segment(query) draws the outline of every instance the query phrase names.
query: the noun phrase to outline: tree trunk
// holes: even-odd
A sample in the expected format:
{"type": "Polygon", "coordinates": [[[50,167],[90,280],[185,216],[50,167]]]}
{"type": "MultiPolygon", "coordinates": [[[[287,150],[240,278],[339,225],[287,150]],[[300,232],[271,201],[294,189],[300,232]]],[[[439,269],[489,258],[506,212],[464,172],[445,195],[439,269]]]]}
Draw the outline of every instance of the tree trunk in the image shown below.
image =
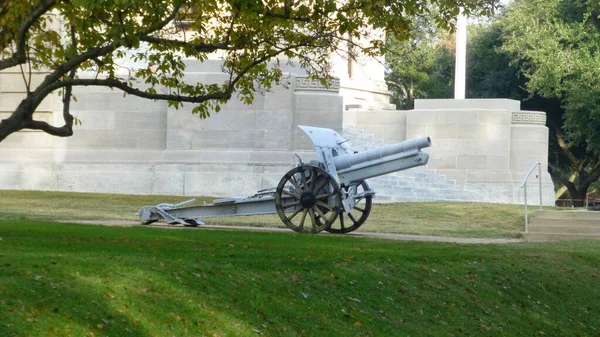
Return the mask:
{"type": "Polygon", "coordinates": [[[585,201],[587,193],[587,189],[583,190],[581,190],[575,191],[575,194],[571,193],[571,200],[574,207],[584,207],[586,206],[585,201]]]}

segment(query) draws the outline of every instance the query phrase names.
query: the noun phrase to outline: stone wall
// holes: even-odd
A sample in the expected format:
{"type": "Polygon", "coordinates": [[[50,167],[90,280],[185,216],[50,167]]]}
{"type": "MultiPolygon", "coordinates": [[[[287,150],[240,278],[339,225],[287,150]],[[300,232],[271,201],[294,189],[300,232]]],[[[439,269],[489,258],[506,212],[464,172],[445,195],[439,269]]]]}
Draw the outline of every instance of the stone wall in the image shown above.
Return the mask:
{"type": "MultiPolygon", "coordinates": [[[[22,189],[147,194],[202,195],[226,196],[252,194],[258,190],[275,186],[279,180],[297,162],[294,153],[299,153],[306,161],[314,158],[312,143],[295,125],[306,124],[342,130],[342,98],[339,94],[339,81],[326,87],[301,75],[290,74],[290,85],[276,87],[264,95],[258,94],[250,106],[234,98],[208,119],[201,119],[191,113],[192,106],[186,105],[178,110],[167,106],[167,102],[156,102],[129,96],[124,97],[122,92],[100,87],[75,88],[74,93],[78,100],[72,103],[72,114],[82,121],[70,138],[58,138],[39,132],[20,132],[10,136],[0,144],[0,189],[22,189]]],[[[12,111],[24,93],[13,73],[2,72],[0,76],[3,90],[0,94],[0,110],[6,115],[12,111]]],[[[37,116],[45,116],[56,125],[61,125],[61,103],[57,96],[46,100],[37,116]]],[[[218,81],[221,74],[194,71],[193,63],[186,77],[189,81],[218,81]]]]}
{"type": "MultiPolygon", "coordinates": [[[[415,110],[405,111],[369,111],[365,110],[349,111],[345,113],[346,120],[356,128],[362,129],[387,143],[391,143],[417,137],[428,136],[432,138],[432,146],[425,151],[430,152],[429,169],[452,180],[477,196],[475,200],[509,203],[523,203],[523,192],[520,186],[522,179],[535,162],[540,162],[542,167],[543,203],[547,205],[554,205],[554,187],[547,168],[548,130],[545,124],[545,112],[520,111],[520,102],[506,99],[475,99],[459,100],[441,99],[439,100],[415,100],[415,110]]],[[[527,186],[536,193],[529,193],[529,203],[539,203],[535,174],[527,186]]]]}
{"type": "MultiPolygon", "coordinates": [[[[275,186],[279,180],[296,162],[293,153],[299,153],[305,161],[314,158],[312,143],[296,125],[307,125],[325,127],[341,132],[344,124],[363,130],[386,143],[394,143],[419,136],[429,136],[433,139],[428,170],[455,182],[474,197],[461,199],[493,202],[522,203],[521,180],[534,162],[539,161],[543,167],[544,204],[553,205],[553,186],[547,171],[548,132],[543,112],[520,111],[520,102],[500,99],[488,100],[417,100],[413,111],[390,110],[384,102],[387,92],[380,84],[381,78],[364,75],[364,91],[347,91],[357,82],[337,80],[327,87],[290,68],[288,83],[275,87],[264,95],[258,94],[251,106],[234,99],[223,106],[221,112],[203,120],[192,114],[190,104],[176,111],[165,103],[141,99],[104,88],[75,88],[76,102],[72,102],[72,113],[84,123],[76,127],[74,137],[58,138],[40,132],[26,131],[13,134],[0,144],[0,189],[22,189],[147,194],[238,196],[249,195],[258,190],[275,186]],[[372,109],[343,109],[360,97],[371,103],[363,105],[372,109]],[[351,92],[350,98],[341,96],[339,92],[351,92]]],[[[0,72],[0,116],[8,116],[24,94],[20,73],[15,69],[0,72]]],[[[186,76],[189,82],[218,82],[224,75],[215,71],[214,61],[203,62],[189,61],[186,76]]],[[[61,124],[61,99],[56,95],[45,100],[35,117],[61,124]]],[[[530,193],[530,202],[537,202],[537,193],[530,193]]],[[[35,73],[33,79],[38,82],[45,74],[35,73]]],[[[530,184],[532,191],[536,191],[534,176],[530,184]]]]}

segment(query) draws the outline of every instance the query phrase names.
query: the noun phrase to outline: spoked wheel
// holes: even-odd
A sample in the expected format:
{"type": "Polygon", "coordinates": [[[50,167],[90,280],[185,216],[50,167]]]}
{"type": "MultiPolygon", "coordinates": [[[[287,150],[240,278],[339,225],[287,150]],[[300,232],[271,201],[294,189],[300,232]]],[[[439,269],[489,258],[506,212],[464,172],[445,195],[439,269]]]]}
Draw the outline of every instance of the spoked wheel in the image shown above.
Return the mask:
{"type": "Polygon", "coordinates": [[[365,222],[371,211],[373,195],[364,193],[371,190],[365,180],[363,181],[358,184],[349,186],[349,189],[356,189],[354,192],[355,198],[354,196],[355,205],[349,213],[344,212],[343,208],[340,208],[339,215],[337,219],[326,231],[337,234],[348,233],[358,229],[365,222]]]}
{"type": "Polygon", "coordinates": [[[337,219],[341,203],[339,187],[336,181],[325,171],[319,167],[308,165],[302,165],[291,170],[283,176],[277,187],[275,195],[275,202],[277,213],[287,227],[297,232],[317,233],[328,228],[337,219]]]}

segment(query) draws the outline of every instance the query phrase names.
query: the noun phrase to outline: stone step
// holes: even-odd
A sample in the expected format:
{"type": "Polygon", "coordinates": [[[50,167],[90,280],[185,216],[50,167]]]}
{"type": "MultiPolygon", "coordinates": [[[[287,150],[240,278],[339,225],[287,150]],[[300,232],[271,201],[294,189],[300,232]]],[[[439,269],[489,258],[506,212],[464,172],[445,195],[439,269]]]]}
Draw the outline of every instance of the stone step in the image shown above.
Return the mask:
{"type": "Polygon", "coordinates": [[[537,211],[534,218],[545,219],[576,219],[595,220],[600,223],[600,211],[575,210],[556,211],[546,210],[541,211],[537,211]]]}
{"type": "MultiPolygon", "coordinates": [[[[367,180],[369,184],[376,193],[375,202],[408,202],[463,201],[477,201],[473,194],[464,190],[463,186],[457,186],[454,180],[448,180],[445,176],[436,174],[432,171],[423,166],[408,170],[400,171],[367,180]]],[[[351,140],[350,144],[353,149],[360,151],[378,147],[385,145],[383,141],[375,139],[373,135],[367,134],[362,130],[354,128],[353,126],[344,126],[343,131],[343,137],[351,140]]]]}
{"type": "Polygon", "coordinates": [[[578,234],[583,234],[587,235],[589,234],[596,235],[600,235],[600,225],[593,226],[577,225],[562,225],[556,226],[544,224],[542,225],[534,225],[532,224],[528,226],[529,233],[550,233],[557,234],[555,233],[578,234]]]}
{"type": "Polygon", "coordinates": [[[531,226],[550,226],[561,227],[582,226],[595,227],[600,228],[600,220],[588,218],[539,218],[537,215],[531,218],[531,226]]]}
{"type": "Polygon", "coordinates": [[[544,233],[536,232],[534,233],[531,232],[527,233],[523,233],[523,237],[527,240],[533,240],[531,241],[542,240],[586,240],[584,239],[591,240],[600,240],[600,235],[588,234],[580,234],[558,233],[544,233]]]}

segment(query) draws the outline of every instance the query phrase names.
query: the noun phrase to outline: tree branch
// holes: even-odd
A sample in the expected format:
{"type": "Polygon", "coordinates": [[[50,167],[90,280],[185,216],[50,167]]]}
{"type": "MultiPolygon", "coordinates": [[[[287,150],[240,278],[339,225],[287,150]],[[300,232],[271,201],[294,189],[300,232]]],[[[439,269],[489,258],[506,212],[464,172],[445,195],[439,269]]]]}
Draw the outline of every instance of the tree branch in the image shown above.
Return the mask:
{"type": "Polygon", "coordinates": [[[42,0],[38,6],[33,11],[24,21],[21,25],[16,39],[17,41],[17,51],[9,58],[0,60],[0,70],[6,69],[26,62],[27,57],[26,52],[26,35],[33,24],[44,14],[56,4],[56,0],[42,0]]]}
{"type": "MultiPolygon", "coordinates": [[[[32,95],[33,100],[30,103],[33,108],[29,113],[33,115],[33,112],[48,94],[57,89],[66,86],[63,81],[58,80],[73,70],[75,70],[85,61],[95,59],[113,52],[118,48],[127,44],[127,39],[122,37],[103,47],[89,48],[84,52],[69,59],[64,63],[59,66],[51,73],[43,81],[32,95]]],[[[182,4],[178,3],[170,14],[162,20],[135,35],[139,38],[152,33],[163,28],[175,18],[182,4]]]]}
{"type": "Polygon", "coordinates": [[[49,92],[65,87],[72,86],[102,86],[119,89],[129,94],[142,98],[154,100],[164,100],[193,103],[202,103],[208,100],[217,99],[227,99],[231,98],[231,92],[228,91],[208,94],[200,96],[187,96],[171,94],[155,94],[131,87],[125,82],[115,79],[81,79],[75,78],[66,80],[58,81],[47,88],[49,92]]]}
{"type": "Polygon", "coordinates": [[[63,137],[68,137],[73,135],[72,127],[67,125],[60,127],[56,127],[42,121],[32,120],[23,122],[23,129],[39,130],[54,136],[63,137]]]}
{"type": "Polygon", "coordinates": [[[555,134],[557,138],[558,145],[568,158],[571,163],[572,163],[573,167],[579,167],[582,161],[578,159],[569,149],[569,148],[564,139],[562,132],[561,132],[559,128],[555,129],[555,134]]]}
{"type": "Polygon", "coordinates": [[[184,48],[191,48],[199,52],[204,52],[208,53],[213,52],[217,50],[229,50],[233,49],[224,42],[216,44],[207,44],[201,43],[193,44],[184,41],[171,39],[161,38],[156,37],[147,35],[141,35],[140,40],[145,42],[164,45],[169,45],[184,48]]]}

